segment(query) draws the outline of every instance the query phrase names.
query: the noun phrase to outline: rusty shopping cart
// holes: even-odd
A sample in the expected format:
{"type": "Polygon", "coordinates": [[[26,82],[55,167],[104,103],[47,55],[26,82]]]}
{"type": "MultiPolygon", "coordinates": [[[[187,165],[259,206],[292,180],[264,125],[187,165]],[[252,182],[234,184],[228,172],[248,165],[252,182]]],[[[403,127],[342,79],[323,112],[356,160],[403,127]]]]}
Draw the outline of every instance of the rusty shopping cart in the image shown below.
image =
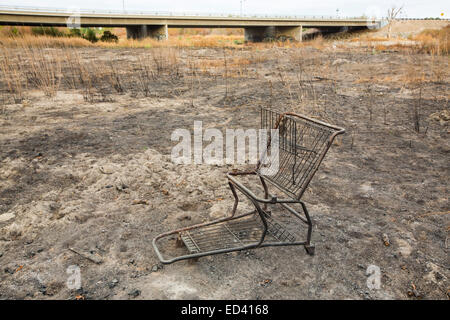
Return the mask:
{"type": "Polygon", "coordinates": [[[261,155],[255,170],[244,172],[234,171],[227,174],[228,183],[234,198],[234,205],[228,217],[164,233],[153,239],[153,247],[161,262],[167,264],[186,259],[194,259],[204,256],[270,246],[303,246],[310,255],[314,255],[314,247],[311,242],[312,222],[305,204],[301,198],[337,135],[345,133],[344,129],[294,113],[284,113],[268,109],[261,108],[261,128],[278,134],[268,136],[266,147],[261,155]],[[238,214],[239,201],[238,190],[252,207],[250,212],[238,214]],[[173,243],[183,252],[171,258],[164,257],[170,253],[173,243]],[[243,179],[252,180],[257,180],[252,190],[241,181],[243,179]],[[303,239],[306,232],[306,240],[303,239]],[[280,192],[283,196],[279,197],[280,192]]]}

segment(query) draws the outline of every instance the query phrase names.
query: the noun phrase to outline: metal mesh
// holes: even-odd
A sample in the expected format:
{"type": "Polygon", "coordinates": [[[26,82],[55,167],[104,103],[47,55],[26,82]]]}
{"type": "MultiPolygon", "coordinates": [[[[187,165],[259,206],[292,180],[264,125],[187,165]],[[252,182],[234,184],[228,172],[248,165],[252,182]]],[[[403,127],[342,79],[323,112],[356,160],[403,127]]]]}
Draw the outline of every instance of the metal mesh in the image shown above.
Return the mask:
{"type": "MultiPolygon", "coordinates": [[[[204,227],[181,232],[181,238],[188,249],[190,253],[198,253],[221,249],[228,249],[258,243],[263,233],[263,226],[260,219],[256,216],[252,215],[253,216],[220,223],[204,227]]],[[[284,226],[267,217],[268,231],[266,237],[266,241],[277,242],[295,242],[295,236],[286,230],[284,226]]]]}
{"type": "Polygon", "coordinates": [[[262,108],[261,113],[261,129],[278,129],[279,137],[279,144],[278,148],[270,145],[271,141],[269,140],[267,151],[261,157],[258,172],[267,180],[278,187],[289,195],[296,198],[300,198],[315,173],[330,145],[336,133],[342,129],[311,119],[297,115],[282,113],[272,110],[262,108]],[[279,165],[275,166],[269,161],[278,155],[279,165]],[[260,170],[264,167],[264,173],[260,170]],[[273,154],[269,154],[271,150],[273,154]]]}

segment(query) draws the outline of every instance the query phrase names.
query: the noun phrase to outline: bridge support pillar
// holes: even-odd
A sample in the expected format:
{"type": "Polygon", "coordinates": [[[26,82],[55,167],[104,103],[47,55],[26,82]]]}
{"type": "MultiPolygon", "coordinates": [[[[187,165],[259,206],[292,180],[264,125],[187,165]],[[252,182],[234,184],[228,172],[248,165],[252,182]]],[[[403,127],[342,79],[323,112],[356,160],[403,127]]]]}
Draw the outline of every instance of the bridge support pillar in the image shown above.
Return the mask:
{"type": "Polygon", "coordinates": [[[130,39],[141,40],[145,38],[152,38],[160,40],[168,40],[168,25],[139,25],[137,26],[130,26],[126,27],[127,34],[127,38],[130,39]]]}
{"type": "Polygon", "coordinates": [[[302,41],[302,26],[293,26],[279,27],[272,26],[268,27],[249,27],[245,28],[245,40],[252,42],[258,42],[274,40],[280,40],[284,41],[287,40],[302,41]]]}

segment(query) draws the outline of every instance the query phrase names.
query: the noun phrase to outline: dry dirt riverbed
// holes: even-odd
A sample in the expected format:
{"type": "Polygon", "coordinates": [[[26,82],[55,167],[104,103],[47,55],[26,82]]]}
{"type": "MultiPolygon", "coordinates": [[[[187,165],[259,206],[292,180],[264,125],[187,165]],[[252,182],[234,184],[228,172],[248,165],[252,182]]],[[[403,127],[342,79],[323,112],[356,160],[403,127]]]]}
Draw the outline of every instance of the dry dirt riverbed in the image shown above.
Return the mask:
{"type": "Polygon", "coordinates": [[[87,101],[84,88],[72,89],[62,83],[55,97],[47,97],[39,89],[31,87],[24,92],[25,99],[17,104],[11,103],[3,83],[3,101],[0,114],[0,299],[210,299],[449,299],[449,158],[450,154],[448,58],[393,52],[377,52],[356,48],[348,50],[328,48],[241,50],[227,54],[249,60],[241,65],[231,63],[227,80],[221,71],[192,75],[186,69],[190,61],[220,60],[224,52],[212,49],[181,50],[177,53],[181,71],[179,75],[161,75],[150,83],[150,91],[142,95],[131,73],[136,66],[136,56],[151,54],[152,50],[128,49],[74,49],[84,61],[113,61],[122,79],[123,93],[103,88],[101,99],[87,101]],[[176,165],[170,161],[171,133],[176,128],[193,129],[194,120],[202,120],[204,128],[258,128],[259,106],[303,112],[346,128],[348,133],[333,146],[304,197],[314,222],[313,241],[317,252],[312,258],[301,247],[266,248],[199,259],[196,263],[182,262],[161,266],[151,246],[151,240],[159,233],[224,215],[231,209],[232,199],[224,175],[232,166],[176,165]],[[379,266],[381,273],[381,289],[368,289],[366,271],[370,265],[379,266]],[[78,265],[81,273],[81,290],[67,288],[67,267],[78,265]],[[423,73],[426,80],[418,83],[409,80],[423,73]]]}

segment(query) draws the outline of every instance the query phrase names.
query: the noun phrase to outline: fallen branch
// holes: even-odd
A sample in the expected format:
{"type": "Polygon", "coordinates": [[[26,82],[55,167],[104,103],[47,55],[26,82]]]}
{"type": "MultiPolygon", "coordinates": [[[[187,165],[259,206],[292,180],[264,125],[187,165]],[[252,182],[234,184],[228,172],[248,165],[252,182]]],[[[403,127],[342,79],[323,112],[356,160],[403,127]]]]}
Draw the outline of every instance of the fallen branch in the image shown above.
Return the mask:
{"type": "Polygon", "coordinates": [[[79,249],[69,248],[69,250],[79,255],[88,260],[97,264],[101,264],[103,261],[101,258],[95,255],[88,252],[83,251],[79,249]]]}

